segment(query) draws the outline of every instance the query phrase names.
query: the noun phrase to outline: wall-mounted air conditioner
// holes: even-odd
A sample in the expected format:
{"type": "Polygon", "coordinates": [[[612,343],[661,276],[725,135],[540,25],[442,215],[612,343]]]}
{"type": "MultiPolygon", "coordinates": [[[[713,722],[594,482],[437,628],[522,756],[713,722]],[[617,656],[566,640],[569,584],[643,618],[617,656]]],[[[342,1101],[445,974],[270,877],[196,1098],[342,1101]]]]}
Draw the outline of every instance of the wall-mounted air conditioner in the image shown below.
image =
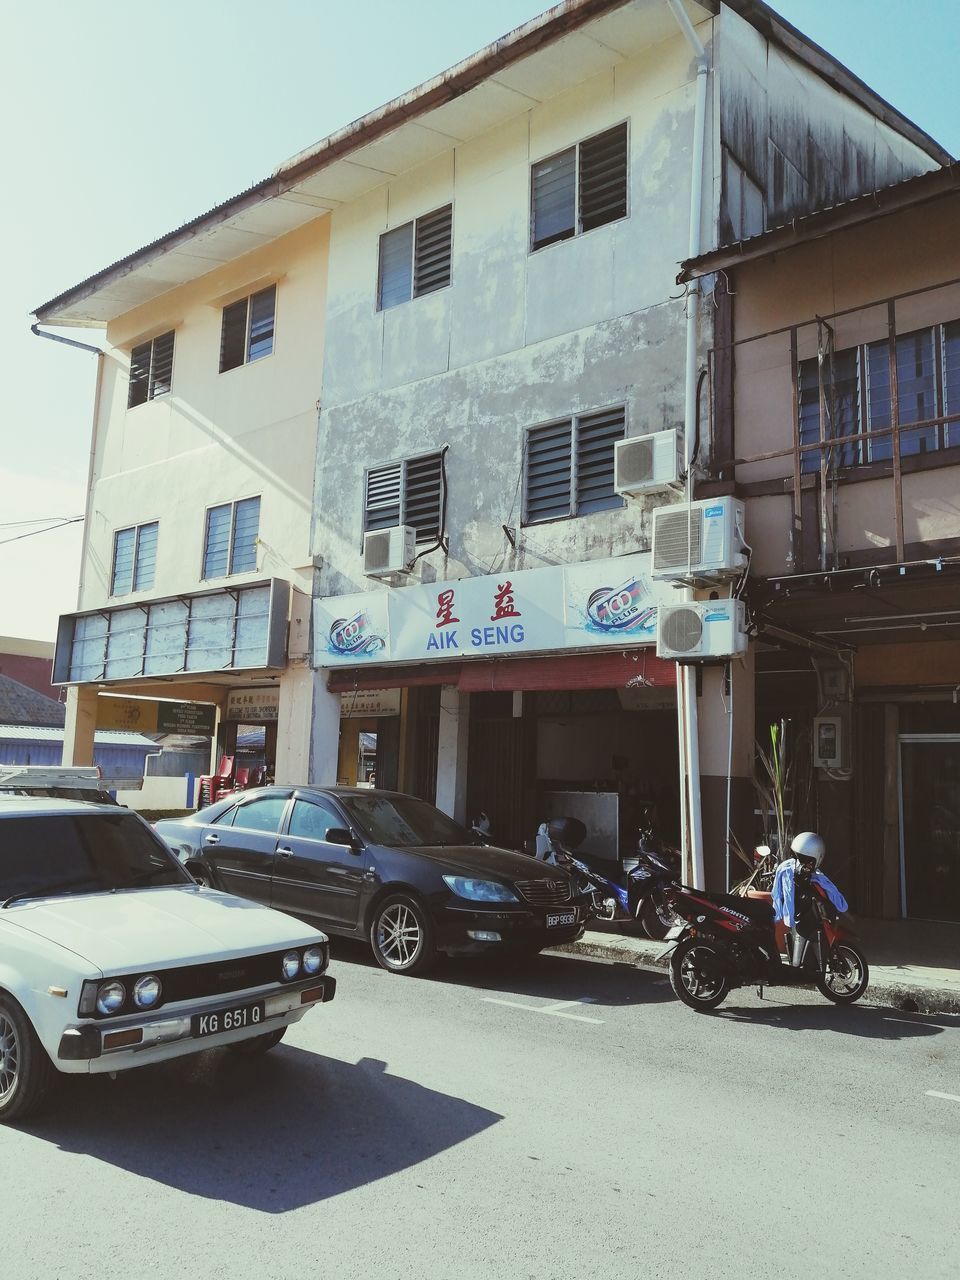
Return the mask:
{"type": "Polygon", "coordinates": [[[628,438],[615,442],[614,465],[614,487],[617,493],[624,495],[640,494],[677,485],[679,477],[678,444],[676,431],[672,429],[628,438]]]}
{"type": "Polygon", "coordinates": [[[744,602],[734,599],[714,601],[699,601],[676,605],[658,606],[657,629],[657,656],[678,661],[728,658],[746,651],[748,643],[744,602]]]}
{"type": "Polygon", "coordinates": [[[386,577],[399,573],[409,572],[416,558],[416,531],[412,526],[401,525],[386,529],[364,533],[363,550],[363,571],[367,577],[386,577]]]}
{"type": "Polygon", "coordinates": [[[653,512],[652,555],[652,576],[657,579],[680,580],[691,578],[717,580],[739,576],[747,564],[744,539],[744,503],[728,496],[716,499],[658,507],[653,512]]]}

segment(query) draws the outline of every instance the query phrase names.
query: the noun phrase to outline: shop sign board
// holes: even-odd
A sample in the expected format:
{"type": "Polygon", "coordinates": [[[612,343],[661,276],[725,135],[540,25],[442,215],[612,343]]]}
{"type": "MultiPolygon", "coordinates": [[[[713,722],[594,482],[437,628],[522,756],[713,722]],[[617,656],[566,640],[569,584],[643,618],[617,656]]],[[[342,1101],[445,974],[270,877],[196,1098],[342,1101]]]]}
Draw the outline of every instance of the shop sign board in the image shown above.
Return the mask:
{"type": "Polygon", "coordinates": [[[215,732],[216,707],[210,704],[129,698],[100,695],[97,700],[96,728],[131,731],[152,734],[180,734],[211,737],[215,732]]]}
{"type": "Polygon", "coordinates": [[[341,714],[345,717],[369,717],[400,715],[401,689],[391,689],[359,690],[341,694],[341,714]]]}
{"type": "Polygon", "coordinates": [[[352,595],[321,598],[314,603],[315,665],[319,667],[395,662],[502,657],[544,652],[655,643],[657,602],[674,599],[670,585],[650,580],[650,554],[641,553],[567,566],[554,566],[352,595]]]}
{"type": "Polygon", "coordinates": [[[233,689],[228,694],[226,719],[232,722],[259,723],[278,720],[280,693],[278,687],[267,688],[233,689]]]}

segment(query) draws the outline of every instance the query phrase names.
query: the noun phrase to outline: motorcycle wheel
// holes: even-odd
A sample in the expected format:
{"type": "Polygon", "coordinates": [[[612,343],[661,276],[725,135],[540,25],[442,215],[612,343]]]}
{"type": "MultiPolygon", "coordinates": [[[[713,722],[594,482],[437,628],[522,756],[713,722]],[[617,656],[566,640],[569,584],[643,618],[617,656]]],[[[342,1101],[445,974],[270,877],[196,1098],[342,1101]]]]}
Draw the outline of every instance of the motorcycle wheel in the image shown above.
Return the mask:
{"type": "Polygon", "coordinates": [[[643,931],[648,938],[658,941],[664,939],[673,922],[671,914],[665,908],[661,909],[655,904],[651,898],[647,898],[642,905],[639,915],[639,921],[643,931]]]}
{"type": "Polygon", "coordinates": [[[688,938],[679,944],[671,958],[670,973],[671,986],[678,999],[696,1011],[707,1012],[717,1007],[723,1000],[731,988],[730,980],[720,971],[722,962],[719,947],[713,942],[698,938],[688,938]]]}
{"type": "Polygon", "coordinates": [[[867,961],[860,948],[849,942],[840,942],[835,944],[827,956],[824,973],[817,976],[816,985],[826,998],[839,1005],[851,1004],[860,999],[866,991],[869,980],[869,971],[867,961]]]}

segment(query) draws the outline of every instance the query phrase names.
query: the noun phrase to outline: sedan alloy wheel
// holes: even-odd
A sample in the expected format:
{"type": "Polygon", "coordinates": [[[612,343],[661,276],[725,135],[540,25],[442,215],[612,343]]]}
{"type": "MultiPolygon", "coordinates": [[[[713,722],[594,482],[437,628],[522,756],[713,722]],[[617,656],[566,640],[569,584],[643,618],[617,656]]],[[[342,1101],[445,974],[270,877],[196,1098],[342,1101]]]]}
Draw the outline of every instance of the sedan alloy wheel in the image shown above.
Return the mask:
{"type": "Polygon", "coordinates": [[[435,962],[436,956],[432,923],[422,906],[412,897],[398,895],[387,899],[378,906],[371,928],[371,941],[377,962],[384,968],[397,973],[423,973],[435,962]]]}

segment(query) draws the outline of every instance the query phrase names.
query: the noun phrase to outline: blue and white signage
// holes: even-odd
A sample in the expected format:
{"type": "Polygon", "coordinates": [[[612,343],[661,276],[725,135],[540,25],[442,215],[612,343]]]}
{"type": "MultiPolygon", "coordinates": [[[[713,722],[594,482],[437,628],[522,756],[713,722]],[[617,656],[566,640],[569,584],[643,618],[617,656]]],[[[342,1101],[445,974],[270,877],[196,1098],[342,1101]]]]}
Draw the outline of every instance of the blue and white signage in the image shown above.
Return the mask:
{"type": "Polygon", "coordinates": [[[519,655],[528,653],[654,643],[657,600],[673,598],[670,586],[650,581],[648,554],[638,554],[627,557],[483,576],[417,586],[318,599],[314,604],[315,663],[317,667],[519,655]]]}

